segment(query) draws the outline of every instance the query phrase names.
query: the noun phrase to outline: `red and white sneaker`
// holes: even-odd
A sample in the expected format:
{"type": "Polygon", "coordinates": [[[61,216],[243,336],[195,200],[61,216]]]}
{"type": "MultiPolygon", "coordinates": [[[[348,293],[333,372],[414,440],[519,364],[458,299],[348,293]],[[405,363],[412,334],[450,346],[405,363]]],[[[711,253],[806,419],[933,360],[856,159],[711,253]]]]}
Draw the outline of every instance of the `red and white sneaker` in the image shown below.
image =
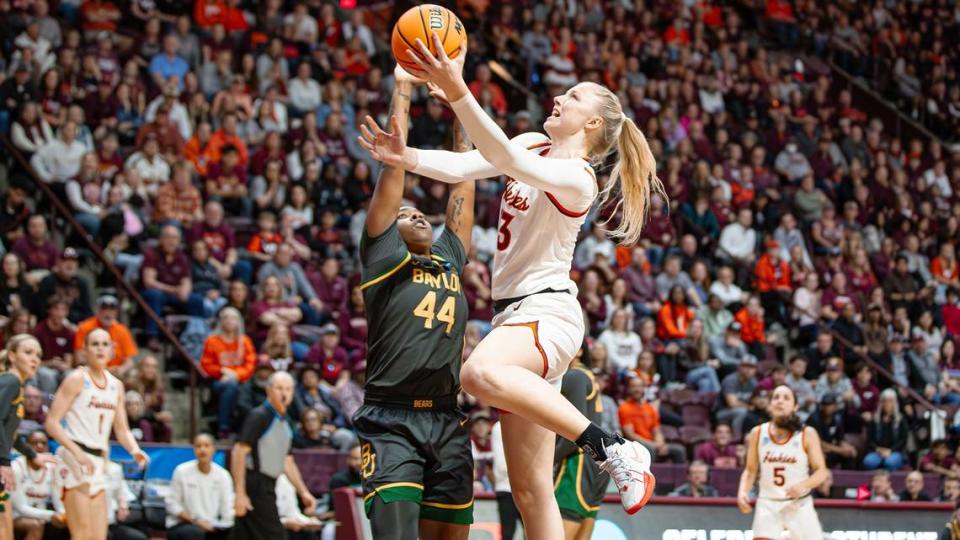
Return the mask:
{"type": "Polygon", "coordinates": [[[640,442],[626,441],[618,437],[620,441],[604,447],[608,459],[600,464],[601,470],[607,472],[614,481],[618,489],[624,510],[629,514],[634,514],[648,503],[654,492],[656,481],[650,470],[652,459],[649,451],[640,442]]]}

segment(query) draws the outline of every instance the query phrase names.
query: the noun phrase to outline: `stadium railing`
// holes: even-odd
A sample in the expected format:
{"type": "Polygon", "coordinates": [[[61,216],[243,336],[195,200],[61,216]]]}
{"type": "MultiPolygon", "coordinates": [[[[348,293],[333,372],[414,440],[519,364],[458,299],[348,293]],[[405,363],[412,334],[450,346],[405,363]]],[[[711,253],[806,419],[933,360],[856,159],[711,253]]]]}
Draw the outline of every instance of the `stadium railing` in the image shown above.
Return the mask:
{"type": "Polygon", "coordinates": [[[191,356],[173,332],[168,328],[160,315],[153,311],[135,287],[124,279],[123,274],[104,254],[101,248],[92,236],[88,234],[76,220],[68,207],[54,192],[49,185],[38,176],[28,161],[6,135],[0,135],[0,140],[13,160],[50,203],[50,207],[53,212],[68,223],[78,237],[84,242],[85,246],[112,276],[118,287],[122,289],[158,327],[161,335],[185,361],[189,368],[188,372],[189,382],[189,436],[192,440],[197,428],[197,377],[199,369],[194,362],[190,361],[191,356]]]}

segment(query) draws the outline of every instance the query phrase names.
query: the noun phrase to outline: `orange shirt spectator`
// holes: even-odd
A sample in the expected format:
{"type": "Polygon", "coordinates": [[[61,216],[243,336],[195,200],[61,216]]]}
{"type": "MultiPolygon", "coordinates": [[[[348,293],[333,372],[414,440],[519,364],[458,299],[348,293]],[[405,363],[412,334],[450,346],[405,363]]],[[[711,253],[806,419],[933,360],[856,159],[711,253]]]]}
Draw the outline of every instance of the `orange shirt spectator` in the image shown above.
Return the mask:
{"type": "Polygon", "coordinates": [[[213,132],[205,153],[208,164],[213,163],[219,163],[221,160],[221,151],[223,147],[229,144],[235,146],[238,152],[239,164],[246,166],[249,159],[248,150],[245,142],[237,134],[229,134],[223,129],[213,132]]]}
{"type": "Polygon", "coordinates": [[[128,327],[116,320],[118,305],[116,297],[106,295],[98,299],[98,311],[96,315],[79,323],[74,340],[75,352],[80,355],[87,335],[92,331],[98,328],[106,330],[110,336],[114,346],[114,356],[108,364],[108,368],[120,367],[126,362],[136,356],[139,352],[138,348],[128,327]]]}
{"type": "Polygon", "coordinates": [[[674,45],[687,46],[690,42],[689,30],[686,28],[685,24],[681,18],[676,18],[673,23],[664,33],[664,42],[668,45],[674,45]]]}
{"type": "Polygon", "coordinates": [[[779,290],[790,290],[791,286],[791,274],[789,266],[785,261],[781,260],[777,251],[780,249],[779,243],[775,242],[768,243],[768,252],[763,255],[756,264],[754,272],[756,284],[756,290],[761,293],[779,290]]]}
{"type": "Polygon", "coordinates": [[[194,168],[201,177],[206,177],[209,163],[208,154],[210,147],[210,139],[203,143],[196,132],[184,145],[184,157],[192,163],[194,168]]]}
{"type": "Polygon", "coordinates": [[[245,382],[252,376],[256,362],[256,352],[251,339],[245,335],[240,336],[240,342],[236,339],[228,340],[221,334],[212,334],[206,340],[201,358],[201,367],[210,379],[219,379],[222,375],[222,369],[228,368],[235,372],[240,383],[245,382]]]}
{"type": "Polygon", "coordinates": [[[741,338],[743,342],[747,344],[754,343],[766,343],[765,330],[765,325],[762,311],[759,307],[759,300],[752,297],[747,306],[738,311],[734,319],[741,324],[741,338]],[[756,309],[752,308],[750,304],[755,302],[757,305],[756,309]]]}
{"type": "Polygon", "coordinates": [[[485,64],[481,64],[476,68],[475,80],[468,85],[471,92],[477,100],[483,102],[481,97],[484,92],[490,92],[490,106],[499,114],[506,114],[508,105],[503,91],[499,85],[491,80],[492,74],[490,68],[485,64]]]}
{"type": "Polygon", "coordinates": [[[675,286],[671,291],[671,299],[663,304],[657,315],[657,333],[659,338],[665,340],[672,340],[685,339],[687,336],[687,328],[694,318],[694,311],[686,305],[685,298],[685,293],[681,287],[675,286]]]}
{"type": "Polygon", "coordinates": [[[618,414],[621,425],[625,430],[627,426],[631,426],[636,436],[645,440],[652,441],[655,436],[654,432],[661,424],[658,409],[646,401],[639,401],[629,398],[622,403],[618,410],[618,414]]]}
{"type": "Polygon", "coordinates": [[[947,260],[939,254],[931,260],[930,270],[933,277],[942,279],[946,281],[956,281],[960,276],[960,265],[957,264],[956,260],[947,260]]]}
{"type": "Polygon", "coordinates": [[[248,30],[249,26],[245,19],[241,10],[231,6],[221,0],[196,0],[194,7],[194,19],[197,25],[204,29],[209,29],[218,24],[222,24],[224,28],[227,32],[242,31],[248,30]]]}

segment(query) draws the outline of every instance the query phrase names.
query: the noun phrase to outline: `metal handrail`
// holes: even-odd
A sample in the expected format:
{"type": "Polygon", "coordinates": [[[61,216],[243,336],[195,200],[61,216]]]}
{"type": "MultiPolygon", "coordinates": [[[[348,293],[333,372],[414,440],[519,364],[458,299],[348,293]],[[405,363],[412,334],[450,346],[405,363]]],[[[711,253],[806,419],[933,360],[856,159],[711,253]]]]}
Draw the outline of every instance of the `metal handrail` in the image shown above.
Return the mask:
{"type": "Polygon", "coordinates": [[[0,134],[0,139],[7,150],[28,175],[31,180],[51,202],[54,210],[69,223],[74,230],[83,240],[86,246],[113,276],[116,282],[158,327],[162,335],[174,348],[176,352],[186,359],[189,366],[190,396],[189,413],[190,417],[189,428],[191,440],[196,432],[196,392],[198,367],[190,360],[191,356],[157,313],[153,311],[135,287],[125,280],[122,273],[104,254],[101,248],[77,221],[70,210],[64,203],[53,191],[48,184],[41,179],[20,151],[16,148],[5,134],[0,134]]]}

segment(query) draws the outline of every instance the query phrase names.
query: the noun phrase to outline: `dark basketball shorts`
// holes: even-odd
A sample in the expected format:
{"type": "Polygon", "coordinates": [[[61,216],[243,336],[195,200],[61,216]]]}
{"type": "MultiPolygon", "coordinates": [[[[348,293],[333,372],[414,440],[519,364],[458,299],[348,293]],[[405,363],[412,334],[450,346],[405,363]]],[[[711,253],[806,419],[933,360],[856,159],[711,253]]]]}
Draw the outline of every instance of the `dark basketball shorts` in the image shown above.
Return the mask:
{"type": "Polygon", "coordinates": [[[555,479],[555,495],[563,519],[569,521],[580,522],[588,518],[595,518],[597,514],[609,481],[609,475],[599,470],[598,466],[587,456],[581,450],[565,458],[556,472],[555,479]]]}
{"type": "Polygon", "coordinates": [[[366,512],[369,517],[375,496],[385,503],[408,501],[420,504],[420,518],[442,522],[468,525],[473,522],[473,460],[469,435],[464,426],[467,417],[457,410],[432,410],[425,406],[422,410],[374,405],[367,403],[358,410],[353,419],[361,444],[361,476],[366,512]]]}

